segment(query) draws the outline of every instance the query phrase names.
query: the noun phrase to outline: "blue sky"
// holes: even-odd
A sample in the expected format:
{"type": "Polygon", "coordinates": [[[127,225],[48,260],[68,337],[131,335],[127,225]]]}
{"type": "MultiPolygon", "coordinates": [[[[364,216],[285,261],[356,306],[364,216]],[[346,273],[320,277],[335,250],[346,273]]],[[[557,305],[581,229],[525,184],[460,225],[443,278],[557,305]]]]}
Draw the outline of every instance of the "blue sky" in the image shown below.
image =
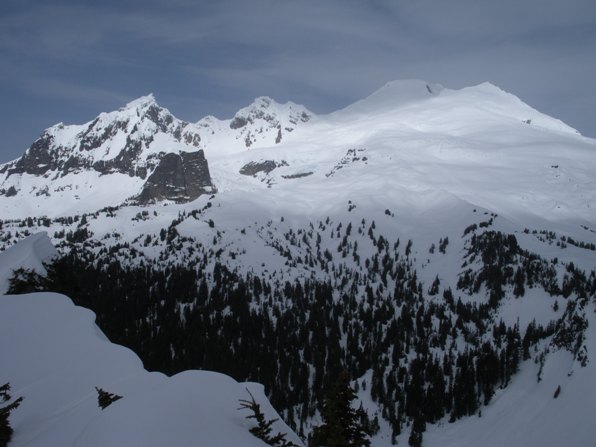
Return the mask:
{"type": "Polygon", "coordinates": [[[456,89],[488,80],[547,114],[561,119],[587,136],[596,137],[596,2],[592,0],[449,0],[201,0],[140,1],[2,0],[0,15],[0,163],[18,157],[44,129],[60,121],[67,124],[88,122],[101,112],[117,109],[132,99],[150,92],[177,117],[193,122],[208,114],[227,119],[257,96],[267,95],[281,102],[291,100],[321,114],[335,110],[371,93],[391,79],[420,78],[456,89]]]}

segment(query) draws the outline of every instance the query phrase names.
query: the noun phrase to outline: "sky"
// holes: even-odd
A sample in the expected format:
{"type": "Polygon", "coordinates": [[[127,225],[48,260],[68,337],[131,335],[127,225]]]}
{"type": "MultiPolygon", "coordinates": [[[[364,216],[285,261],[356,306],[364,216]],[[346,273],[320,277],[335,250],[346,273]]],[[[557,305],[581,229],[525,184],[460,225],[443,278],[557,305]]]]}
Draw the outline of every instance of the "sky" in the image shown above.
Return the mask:
{"type": "Polygon", "coordinates": [[[596,2],[592,0],[273,0],[52,0],[2,0],[0,6],[0,164],[18,157],[48,127],[59,122],[77,125],[91,120],[101,112],[116,110],[134,98],[151,93],[178,118],[194,122],[209,114],[228,119],[258,96],[270,96],[279,102],[294,101],[317,113],[330,113],[368,95],[389,81],[397,79],[421,79],[456,89],[488,81],[517,96],[540,111],[560,119],[587,136],[596,137],[596,2]]]}

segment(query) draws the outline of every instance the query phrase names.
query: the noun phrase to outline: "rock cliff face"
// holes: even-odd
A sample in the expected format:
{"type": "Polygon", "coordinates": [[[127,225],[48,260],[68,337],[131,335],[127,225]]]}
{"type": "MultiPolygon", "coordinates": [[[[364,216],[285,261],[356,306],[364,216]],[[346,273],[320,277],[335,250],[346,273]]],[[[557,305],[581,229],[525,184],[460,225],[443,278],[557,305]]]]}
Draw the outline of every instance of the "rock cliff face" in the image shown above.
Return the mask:
{"type": "Polygon", "coordinates": [[[50,149],[53,143],[53,138],[49,133],[44,133],[34,142],[23,156],[17,160],[13,167],[7,167],[9,176],[10,174],[28,173],[34,175],[43,175],[48,171],[55,168],[57,164],[53,158],[50,149]]]}
{"type": "Polygon", "coordinates": [[[194,200],[202,194],[216,192],[212,184],[207,161],[202,150],[196,152],[181,152],[180,154],[170,153],[164,155],[159,163],[144,185],[142,191],[137,198],[138,203],[145,204],[165,200],[184,202],[194,200]]]}

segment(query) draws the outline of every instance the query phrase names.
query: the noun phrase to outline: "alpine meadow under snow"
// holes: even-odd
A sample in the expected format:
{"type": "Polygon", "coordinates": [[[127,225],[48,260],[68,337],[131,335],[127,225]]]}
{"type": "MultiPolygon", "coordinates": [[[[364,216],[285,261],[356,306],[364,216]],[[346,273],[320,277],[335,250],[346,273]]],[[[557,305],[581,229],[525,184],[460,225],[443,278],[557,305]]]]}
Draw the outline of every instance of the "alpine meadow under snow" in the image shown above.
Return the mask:
{"type": "Polygon", "coordinates": [[[9,418],[15,434],[10,445],[178,445],[267,445],[248,431],[256,424],[238,402],[253,395],[268,418],[281,417],[272,427],[294,444],[319,442],[313,435],[325,419],[323,405],[339,375],[347,372],[357,396],[353,403],[374,447],[396,445],[457,447],[593,445],[596,433],[592,420],[596,399],[596,182],[596,143],[558,120],[545,115],[489,83],[457,90],[415,80],[391,82],[366,98],[331,114],[317,116],[302,106],[261,97],[226,121],[207,116],[196,123],[182,122],[148,95],[82,125],[58,124],[44,131],[21,158],[0,166],[0,294],[0,323],[1,385],[10,382],[12,396],[25,398],[9,418]],[[103,410],[98,407],[96,387],[123,397],[103,410]]]}

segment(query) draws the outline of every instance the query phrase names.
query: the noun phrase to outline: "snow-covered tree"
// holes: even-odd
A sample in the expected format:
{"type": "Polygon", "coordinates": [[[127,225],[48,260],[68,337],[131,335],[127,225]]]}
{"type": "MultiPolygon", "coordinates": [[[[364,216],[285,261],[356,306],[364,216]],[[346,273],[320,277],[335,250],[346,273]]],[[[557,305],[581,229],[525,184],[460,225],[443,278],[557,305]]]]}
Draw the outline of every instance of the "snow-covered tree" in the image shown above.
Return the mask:
{"type": "MultiPolygon", "coordinates": [[[[20,405],[23,399],[24,398],[20,397],[8,405],[0,408],[0,447],[5,447],[11,439],[13,432],[13,430],[8,420],[10,413],[20,405]]],[[[9,393],[11,384],[7,383],[0,387],[0,402],[5,403],[11,400],[12,398],[9,393]]]]}
{"type": "Polygon", "coordinates": [[[298,447],[293,443],[285,439],[287,434],[283,433],[277,433],[276,435],[272,435],[272,425],[279,419],[273,419],[267,420],[259,405],[252,394],[247,388],[247,391],[250,396],[250,400],[244,399],[240,400],[240,410],[246,409],[251,411],[252,413],[245,417],[248,419],[255,419],[257,425],[249,430],[252,434],[271,446],[286,447],[298,447]]]}
{"type": "Polygon", "coordinates": [[[106,391],[101,388],[95,387],[98,394],[98,404],[102,410],[109,406],[114,402],[122,398],[123,397],[106,391]]]}

